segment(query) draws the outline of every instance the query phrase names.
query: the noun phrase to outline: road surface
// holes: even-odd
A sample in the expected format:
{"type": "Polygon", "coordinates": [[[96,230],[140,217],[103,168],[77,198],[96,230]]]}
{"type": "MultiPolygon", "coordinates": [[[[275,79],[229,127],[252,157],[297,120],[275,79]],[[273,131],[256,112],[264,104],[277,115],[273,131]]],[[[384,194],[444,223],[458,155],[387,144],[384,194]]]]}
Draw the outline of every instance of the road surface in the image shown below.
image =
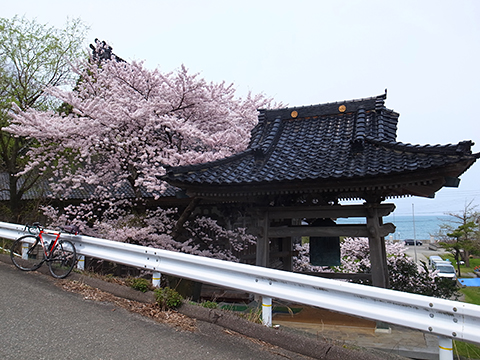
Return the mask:
{"type": "Polygon", "coordinates": [[[420,263],[420,261],[424,261],[428,264],[429,257],[435,255],[443,255],[447,252],[442,248],[438,248],[437,250],[430,250],[428,244],[424,244],[422,245],[416,245],[418,246],[411,245],[407,246],[408,250],[407,248],[406,254],[410,257],[414,259],[416,259],[417,263],[420,263]]]}
{"type": "Polygon", "coordinates": [[[224,359],[263,359],[267,360],[306,359],[310,358],[256,342],[243,337],[226,332],[218,326],[198,321],[196,332],[178,331],[170,325],[158,323],[152,320],[116,307],[110,303],[101,303],[86,300],[80,295],[64,291],[54,285],[54,280],[47,276],[35,273],[20,271],[8,264],[0,261],[0,359],[100,359],[104,360],[109,359],[203,359],[207,360],[224,359]]]}

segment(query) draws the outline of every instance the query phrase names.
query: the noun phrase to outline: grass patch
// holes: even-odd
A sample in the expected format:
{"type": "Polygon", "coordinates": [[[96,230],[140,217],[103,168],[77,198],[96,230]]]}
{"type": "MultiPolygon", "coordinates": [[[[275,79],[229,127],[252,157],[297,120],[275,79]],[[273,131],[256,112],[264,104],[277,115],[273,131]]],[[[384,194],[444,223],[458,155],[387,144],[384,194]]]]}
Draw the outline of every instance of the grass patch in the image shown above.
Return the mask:
{"type": "Polygon", "coordinates": [[[461,356],[463,360],[464,359],[480,359],[480,347],[476,345],[469,343],[454,340],[453,343],[453,354],[455,359],[459,356],[461,356]]]}
{"type": "MultiPolygon", "coordinates": [[[[474,344],[453,340],[454,351],[454,357],[459,356],[463,358],[470,359],[480,359],[480,346],[474,344]]],[[[480,305],[480,287],[465,287],[458,290],[465,295],[465,302],[476,305],[480,305]]]]}
{"type": "MultiPolygon", "coordinates": [[[[476,266],[480,266],[480,258],[471,258],[470,261],[470,265],[471,266],[467,267],[464,265],[460,265],[460,268],[462,275],[463,278],[466,273],[473,273],[476,266]]],[[[457,264],[455,260],[451,254],[445,254],[441,256],[444,259],[449,259],[454,267],[456,270],[457,268],[457,264]]]]}
{"type": "Polygon", "coordinates": [[[464,287],[459,290],[461,293],[465,295],[465,302],[472,304],[479,305],[480,305],[480,287],[464,287]]]}

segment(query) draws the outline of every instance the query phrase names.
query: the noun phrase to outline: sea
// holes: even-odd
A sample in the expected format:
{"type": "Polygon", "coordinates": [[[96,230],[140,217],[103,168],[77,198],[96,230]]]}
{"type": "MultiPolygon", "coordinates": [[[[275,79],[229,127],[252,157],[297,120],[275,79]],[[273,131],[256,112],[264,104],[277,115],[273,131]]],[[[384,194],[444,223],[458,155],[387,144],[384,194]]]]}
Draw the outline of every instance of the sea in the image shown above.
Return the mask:
{"type": "MultiPolygon", "coordinates": [[[[444,215],[430,216],[432,215],[416,216],[397,216],[393,214],[383,218],[383,223],[391,223],[395,225],[396,229],[395,233],[389,235],[387,238],[393,240],[417,239],[418,240],[431,240],[432,235],[436,240],[435,235],[439,230],[441,224],[446,223],[452,218],[444,215]]],[[[366,223],[366,220],[361,218],[349,218],[347,219],[338,219],[337,223],[340,224],[366,223]]]]}

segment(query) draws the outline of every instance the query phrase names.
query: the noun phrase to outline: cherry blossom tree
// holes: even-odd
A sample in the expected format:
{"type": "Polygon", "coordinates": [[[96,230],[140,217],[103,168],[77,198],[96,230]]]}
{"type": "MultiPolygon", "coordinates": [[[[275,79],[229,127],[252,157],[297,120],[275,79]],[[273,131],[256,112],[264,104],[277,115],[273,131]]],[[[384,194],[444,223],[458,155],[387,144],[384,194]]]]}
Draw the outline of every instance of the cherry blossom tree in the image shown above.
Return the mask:
{"type": "Polygon", "coordinates": [[[32,160],[28,167],[40,166],[43,170],[54,167],[56,177],[62,179],[54,189],[60,193],[68,191],[69,186],[80,187],[84,184],[96,184],[105,194],[113,190],[105,187],[105,183],[117,188],[127,180],[140,198],[139,187],[143,187],[152,192],[163,191],[163,186],[156,176],[165,173],[165,167],[205,162],[225,157],[245,149],[249,141],[250,131],[257,122],[257,109],[271,106],[271,100],[262,95],[248,95],[243,99],[235,96],[235,86],[224,83],[209,83],[197,74],[190,74],[184,65],[176,71],[167,73],[146,69],[141,61],[129,63],[105,59],[99,64],[95,61],[84,61],[74,65],[74,70],[81,79],[75,90],[69,91],[56,87],[51,87],[46,90],[50,95],[70,105],[72,110],[69,114],[31,109],[25,110],[15,107],[14,122],[7,130],[19,136],[34,138],[41,144],[28,154],[32,160]]]}
{"type": "MultiPolygon", "coordinates": [[[[100,216],[95,215],[97,203],[86,203],[80,206],[68,206],[60,211],[52,206],[44,206],[44,213],[50,220],[50,226],[59,226],[71,222],[80,227],[85,235],[150,247],[237,262],[239,261],[237,254],[256,243],[256,238],[246,232],[246,228],[238,228],[231,230],[227,230],[218,224],[215,220],[203,216],[196,218],[183,225],[188,237],[185,241],[177,241],[172,235],[175,224],[176,209],[162,209],[146,210],[142,215],[123,210],[118,201],[115,205],[105,201],[106,211],[102,212],[100,216]]],[[[128,199],[123,201],[128,203],[128,199]]]]}
{"type": "MultiPolygon", "coordinates": [[[[389,274],[390,289],[407,292],[445,298],[449,298],[455,295],[455,287],[451,280],[438,277],[436,272],[429,269],[425,263],[420,264],[416,264],[413,259],[406,255],[406,246],[402,243],[386,243],[387,263],[389,274]]],[[[312,266],[309,262],[309,244],[296,244],[296,250],[299,254],[294,260],[294,270],[300,272],[330,272],[353,273],[371,273],[370,252],[368,238],[345,238],[341,243],[341,266],[337,267],[329,268],[318,266],[312,266]]],[[[371,281],[365,280],[356,280],[356,282],[369,285],[371,281]]]]}

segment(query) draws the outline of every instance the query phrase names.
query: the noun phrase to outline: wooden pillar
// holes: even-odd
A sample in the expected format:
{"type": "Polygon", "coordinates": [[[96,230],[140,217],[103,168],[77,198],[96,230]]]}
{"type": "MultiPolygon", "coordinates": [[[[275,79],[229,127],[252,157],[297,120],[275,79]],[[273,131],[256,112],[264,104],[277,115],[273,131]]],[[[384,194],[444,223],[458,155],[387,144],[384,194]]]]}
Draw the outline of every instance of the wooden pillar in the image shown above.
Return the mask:
{"type": "Polygon", "coordinates": [[[292,257],[293,243],[293,238],[291,237],[287,237],[282,239],[282,252],[288,252],[288,254],[282,257],[283,265],[283,270],[289,271],[293,271],[293,261],[292,257]]]}
{"type": "Polygon", "coordinates": [[[269,261],[269,251],[270,247],[269,245],[268,230],[270,222],[269,221],[268,212],[266,211],[260,213],[258,219],[261,230],[260,236],[258,237],[256,247],[256,266],[268,267],[269,261]]]}
{"type": "MultiPolygon", "coordinates": [[[[291,237],[283,237],[281,240],[281,252],[287,255],[281,256],[283,265],[282,269],[288,271],[293,272],[293,258],[294,254],[293,249],[293,244],[295,243],[301,242],[301,237],[295,237],[289,236],[291,237]]],[[[290,225],[295,226],[300,226],[303,220],[292,218],[294,219],[289,219],[290,225]]]]}
{"type": "Polygon", "coordinates": [[[376,207],[379,203],[373,204],[366,204],[367,208],[367,227],[369,234],[369,244],[371,265],[372,281],[372,285],[378,287],[387,288],[389,284],[389,277],[386,257],[385,238],[379,235],[380,231],[380,227],[383,223],[382,218],[378,216],[378,210],[376,207]]]}

